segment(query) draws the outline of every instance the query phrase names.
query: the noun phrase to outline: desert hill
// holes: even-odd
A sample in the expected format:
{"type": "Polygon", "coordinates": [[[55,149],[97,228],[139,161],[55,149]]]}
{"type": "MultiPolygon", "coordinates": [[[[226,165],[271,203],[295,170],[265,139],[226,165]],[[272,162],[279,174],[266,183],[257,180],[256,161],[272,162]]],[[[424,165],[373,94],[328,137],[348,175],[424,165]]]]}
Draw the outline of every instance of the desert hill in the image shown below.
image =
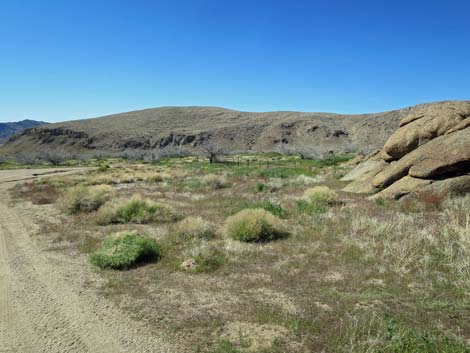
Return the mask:
{"type": "Polygon", "coordinates": [[[252,113],[213,107],[166,107],[136,111],[96,118],[51,124],[29,129],[10,139],[0,150],[1,155],[14,156],[35,156],[52,151],[79,156],[89,156],[97,153],[110,155],[117,154],[137,155],[141,154],[170,155],[181,153],[201,153],[204,146],[210,144],[231,153],[240,152],[271,152],[300,153],[310,156],[320,156],[330,153],[341,153],[352,151],[367,153],[381,148],[390,136],[399,126],[401,120],[406,116],[426,106],[438,106],[446,103],[433,103],[382,113],[358,115],[344,115],[323,113],[282,112],[252,113]]]}
{"type": "Polygon", "coordinates": [[[48,124],[44,122],[26,119],[21,121],[16,122],[0,123],[0,144],[5,142],[12,136],[25,130],[33,127],[48,124]]]}

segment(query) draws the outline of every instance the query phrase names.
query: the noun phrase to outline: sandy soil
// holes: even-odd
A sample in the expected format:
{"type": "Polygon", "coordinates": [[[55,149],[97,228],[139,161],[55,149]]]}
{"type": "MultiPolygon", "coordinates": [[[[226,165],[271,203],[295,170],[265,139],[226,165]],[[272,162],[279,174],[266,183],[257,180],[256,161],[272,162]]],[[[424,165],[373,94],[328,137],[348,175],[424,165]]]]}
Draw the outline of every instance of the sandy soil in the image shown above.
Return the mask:
{"type": "Polygon", "coordinates": [[[32,237],[34,228],[33,217],[25,207],[10,205],[7,190],[16,183],[57,173],[70,173],[78,170],[50,169],[32,170],[21,170],[0,171],[0,352],[36,353],[45,352],[63,353],[76,352],[116,353],[121,352],[171,352],[175,351],[165,339],[154,332],[150,332],[143,323],[131,319],[106,299],[96,294],[91,286],[86,285],[90,278],[97,277],[84,261],[47,250],[32,237]]]}

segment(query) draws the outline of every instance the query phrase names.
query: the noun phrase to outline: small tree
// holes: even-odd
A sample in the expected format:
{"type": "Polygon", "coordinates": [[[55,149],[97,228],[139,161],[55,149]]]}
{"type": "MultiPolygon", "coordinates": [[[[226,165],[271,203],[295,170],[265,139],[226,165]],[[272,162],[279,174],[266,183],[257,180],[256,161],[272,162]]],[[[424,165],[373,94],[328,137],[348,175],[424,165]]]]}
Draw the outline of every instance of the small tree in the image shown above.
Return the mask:
{"type": "Polygon", "coordinates": [[[45,151],[40,155],[39,159],[47,162],[53,165],[54,166],[58,166],[62,164],[67,158],[65,154],[63,153],[52,151],[45,151]]]}
{"type": "Polygon", "coordinates": [[[209,163],[213,163],[218,161],[219,157],[225,153],[224,149],[216,144],[212,142],[205,142],[201,147],[202,150],[209,160],[209,163]]]}

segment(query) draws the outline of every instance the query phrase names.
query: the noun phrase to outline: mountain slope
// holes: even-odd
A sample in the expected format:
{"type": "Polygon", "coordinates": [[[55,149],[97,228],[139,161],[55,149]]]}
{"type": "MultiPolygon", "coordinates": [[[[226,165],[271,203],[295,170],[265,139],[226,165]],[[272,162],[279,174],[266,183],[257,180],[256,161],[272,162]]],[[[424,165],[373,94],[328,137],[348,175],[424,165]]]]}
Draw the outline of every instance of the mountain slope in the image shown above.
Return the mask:
{"type": "Polygon", "coordinates": [[[44,122],[31,120],[25,120],[17,122],[0,123],[0,144],[5,142],[12,136],[25,130],[26,129],[46,124],[48,124],[44,122]]]}
{"type": "Polygon", "coordinates": [[[437,105],[444,103],[432,103],[423,105],[384,113],[357,115],[343,115],[323,113],[281,112],[257,113],[244,112],[212,107],[167,107],[137,111],[90,119],[51,124],[27,130],[9,140],[0,151],[3,155],[18,156],[31,156],[50,151],[86,156],[97,153],[112,154],[175,154],[179,152],[200,153],[205,145],[214,145],[229,152],[267,152],[276,151],[292,153],[297,152],[313,156],[319,156],[329,153],[340,153],[352,150],[365,152],[380,149],[391,134],[398,128],[400,120],[406,115],[422,106],[437,105]]]}

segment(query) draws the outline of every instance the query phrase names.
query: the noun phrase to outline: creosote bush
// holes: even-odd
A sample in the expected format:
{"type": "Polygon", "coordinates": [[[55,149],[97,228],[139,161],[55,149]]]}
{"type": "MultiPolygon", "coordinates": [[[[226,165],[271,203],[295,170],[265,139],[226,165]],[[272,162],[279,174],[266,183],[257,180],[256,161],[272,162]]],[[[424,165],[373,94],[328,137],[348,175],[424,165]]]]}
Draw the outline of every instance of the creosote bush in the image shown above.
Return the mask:
{"type": "Polygon", "coordinates": [[[145,199],[140,195],[135,195],[127,200],[120,200],[108,203],[99,210],[96,216],[97,223],[103,225],[109,224],[130,223],[144,224],[151,223],[161,223],[178,221],[179,217],[174,210],[167,206],[164,206],[150,199],[145,199]]]}
{"type": "Polygon", "coordinates": [[[161,257],[161,249],[153,239],[145,235],[141,235],[135,232],[124,232],[110,235],[105,238],[100,249],[90,255],[90,259],[91,263],[103,269],[119,269],[117,270],[127,269],[143,263],[154,261],[161,257]]]}
{"type": "Polygon", "coordinates": [[[60,201],[61,208],[70,214],[76,214],[82,212],[91,212],[95,211],[108,201],[110,200],[113,194],[113,188],[108,185],[98,185],[94,186],[77,186],[72,188],[64,194],[60,201]]]}
{"type": "Polygon", "coordinates": [[[236,240],[247,242],[265,242],[283,237],[287,234],[282,228],[280,220],[269,212],[263,209],[245,209],[228,218],[225,223],[225,231],[227,235],[236,240]]]}
{"type": "Polygon", "coordinates": [[[214,237],[215,233],[214,226],[210,223],[200,217],[188,217],[176,224],[174,228],[175,235],[184,238],[189,238],[210,239],[214,237]]]}

